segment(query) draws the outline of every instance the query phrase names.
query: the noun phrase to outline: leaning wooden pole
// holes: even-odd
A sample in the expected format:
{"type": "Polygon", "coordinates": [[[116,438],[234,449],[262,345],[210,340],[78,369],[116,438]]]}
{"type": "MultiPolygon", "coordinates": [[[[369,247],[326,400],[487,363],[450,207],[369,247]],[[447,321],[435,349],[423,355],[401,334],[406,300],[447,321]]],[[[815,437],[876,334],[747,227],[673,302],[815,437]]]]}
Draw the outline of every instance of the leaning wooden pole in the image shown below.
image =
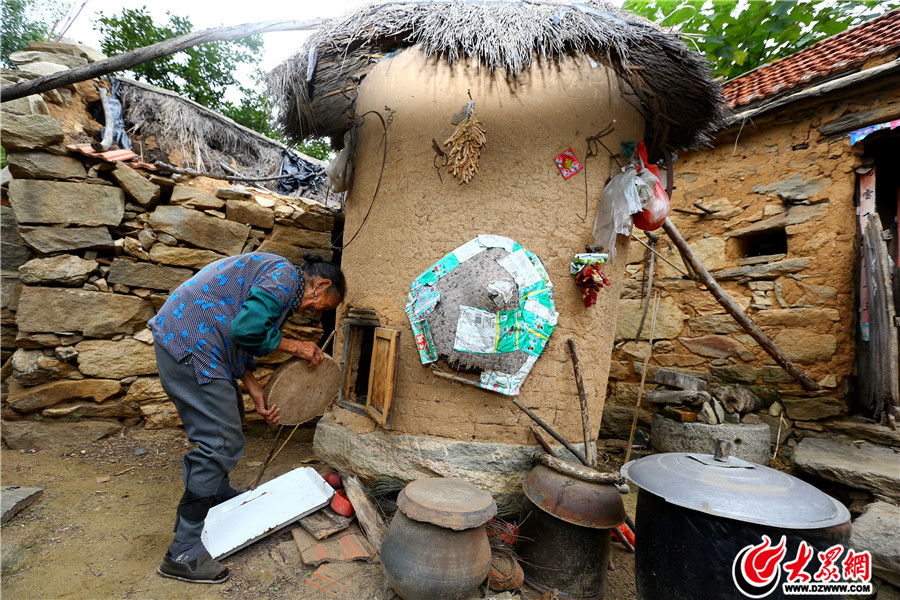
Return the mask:
{"type": "Polygon", "coordinates": [[[267,21],[220,28],[213,28],[190,33],[82,66],[2,87],[0,91],[0,103],[47,91],[127,69],[194,46],[211,42],[228,41],[258,34],[279,31],[305,30],[318,29],[324,22],[321,18],[301,21],[293,20],[267,21]]]}
{"type": "Polygon", "coordinates": [[[819,390],[820,386],[793,363],[746,314],[715,280],[693,252],[671,220],[667,218],[663,225],[664,229],[687,262],[699,279],[725,309],[760,345],[769,354],[777,361],[779,365],[807,390],[812,391],[819,390]]]}

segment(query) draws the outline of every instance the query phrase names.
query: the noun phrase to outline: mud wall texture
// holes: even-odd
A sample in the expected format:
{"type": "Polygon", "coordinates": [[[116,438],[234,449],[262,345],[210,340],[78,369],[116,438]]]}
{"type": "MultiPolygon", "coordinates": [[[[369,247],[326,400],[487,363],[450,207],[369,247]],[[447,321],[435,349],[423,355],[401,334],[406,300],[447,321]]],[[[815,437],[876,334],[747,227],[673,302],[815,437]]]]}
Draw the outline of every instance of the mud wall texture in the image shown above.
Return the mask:
{"type": "MultiPolygon", "coordinates": [[[[616,77],[605,67],[573,59],[560,65],[539,63],[512,85],[499,72],[493,76],[473,66],[450,66],[425,59],[417,49],[409,49],[377,65],[361,84],[357,112],[394,110],[383,174],[382,127],[370,114],[361,130],[353,185],[346,206],[345,240],[363,227],[344,253],[342,262],[350,289],[343,311],[350,308],[374,310],[382,326],[401,331],[398,374],[393,409],[393,432],[474,441],[533,444],[529,419],[515,408],[506,396],[437,379],[420,360],[404,308],[412,280],[450,251],[481,234],[505,235],[540,256],[552,282],[560,322],[523,386],[520,399],[568,439],[581,440],[580,408],[566,339],[576,340],[592,419],[598,427],[603,406],[624,262],[607,272],[614,285],[601,291],[598,305],[585,309],[567,264],[590,243],[593,220],[611,164],[607,153],[587,161],[586,170],[565,181],[553,160],[570,146],[584,162],[586,139],[616,120],[614,132],[602,141],[616,152],[621,142],[642,139],[644,121],[623,95],[616,77]],[[469,184],[460,184],[443,170],[440,180],[435,168],[432,138],[443,143],[455,129],[450,119],[469,101],[469,91],[487,134],[478,172],[469,184]],[[380,189],[366,221],[362,224],[380,177],[380,189]]],[[[627,254],[627,240],[622,240],[620,253],[627,254]]]]}
{"type": "MultiPolygon", "coordinates": [[[[315,201],[289,198],[258,189],[235,189],[222,180],[159,175],[145,164],[87,155],[71,149],[89,130],[98,130],[86,107],[96,96],[95,84],[109,86],[106,80],[95,81],[2,105],[2,143],[10,163],[2,184],[2,297],[3,421],[44,420],[118,419],[152,428],[180,425],[176,411],[159,384],[151,333],[145,325],[172,290],[206,264],[227,255],[256,250],[281,254],[298,263],[306,250],[331,258],[332,214],[315,201]]],[[[297,314],[284,324],[283,334],[296,339],[320,341],[323,327],[308,315],[297,314]]],[[[275,366],[289,357],[277,352],[262,359],[258,373],[264,382],[275,366]]],[[[19,70],[2,75],[22,76],[19,70]]]]}
{"type": "MultiPolygon", "coordinates": [[[[675,163],[672,208],[693,212],[671,212],[671,218],[711,274],[780,349],[823,388],[820,392],[806,393],[726,312],[707,290],[657,259],[654,287],[662,293],[647,389],[653,389],[653,372],[658,367],[673,368],[716,383],[748,385],[763,402],[758,412],[776,429],[783,408],[788,426],[821,431],[826,419],[846,415],[852,402],[858,283],[857,261],[856,169],[873,161],[863,155],[865,144],[851,145],[844,122],[859,122],[858,115],[898,113],[900,98],[896,77],[773,110],[720,134],[713,149],[681,155],[675,163]],[[696,204],[714,213],[706,214],[696,204]]],[[[649,313],[639,341],[635,339],[642,308],[645,248],[633,243],[628,259],[627,276],[620,299],[608,398],[614,410],[628,415],[629,427],[648,344],[649,313]]],[[[684,270],[683,260],[661,229],[660,253],[684,270]]],[[[627,428],[610,427],[602,435],[627,437],[627,428]]],[[[754,413],[743,418],[749,422],[760,422],[754,413]]]]}

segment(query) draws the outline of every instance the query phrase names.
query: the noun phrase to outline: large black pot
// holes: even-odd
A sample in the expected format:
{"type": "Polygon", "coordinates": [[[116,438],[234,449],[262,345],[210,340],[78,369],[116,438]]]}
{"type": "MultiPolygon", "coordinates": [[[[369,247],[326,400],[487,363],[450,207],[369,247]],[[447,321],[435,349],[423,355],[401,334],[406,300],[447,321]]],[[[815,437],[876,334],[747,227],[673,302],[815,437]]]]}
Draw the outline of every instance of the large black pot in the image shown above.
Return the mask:
{"type": "MultiPolygon", "coordinates": [[[[776,600],[797,597],[785,595],[781,586],[786,577],[782,565],[794,559],[804,541],[818,553],[838,544],[846,546],[850,533],[850,514],[843,505],[810,485],[785,473],[732,458],[718,462],[710,455],[670,453],[650,456],[626,464],[621,472],[641,487],[637,503],[635,565],[636,588],[639,600],[744,600],[755,597],[776,600]],[[783,538],[785,542],[783,557],[765,582],[754,586],[741,573],[739,555],[746,555],[748,547],[761,547],[762,552],[778,546],[783,538]]],[[[816,553],[805,570],[811,576],[819,566],[816,553]]]]}
{"type": "Polygon", "coordinates": [[[610,529],[622,523],[626,517],[620,492],[613,485],[587,482],[558,472],[539,464],[532,470],[524,484],[525,499],[521,514],[516,549],[528,585],[542,592],[557,590],[560,597],[582,600],[595,600],[604,597],[610,545],[610,529]]]}

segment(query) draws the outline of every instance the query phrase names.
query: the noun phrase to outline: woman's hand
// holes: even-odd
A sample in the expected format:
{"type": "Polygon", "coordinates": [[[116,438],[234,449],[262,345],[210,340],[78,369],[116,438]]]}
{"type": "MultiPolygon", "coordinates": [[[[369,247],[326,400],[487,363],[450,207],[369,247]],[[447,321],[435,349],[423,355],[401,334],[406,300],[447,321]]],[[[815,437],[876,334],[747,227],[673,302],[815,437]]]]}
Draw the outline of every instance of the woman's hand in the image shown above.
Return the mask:
{"type": "Polygon", "coordinates": [[[277,349],[286,351],[295,356],[309,361],[309,370],[311,371],[318,367],[324,358],[324,352],[313,342],[306,342],[290,339],[283,338],[277,349]]]}
{"type": "Polygon", "coordinates": [[[250,396],[254,403],[256,412],[263,416],[268,424],[279,424],[279,419],[278,414],[280,409],[275,406],[267,408],[265,404],[263,388],[251,370],[245,370],[242,377],[242,381],[247,389],[250,396]]]}

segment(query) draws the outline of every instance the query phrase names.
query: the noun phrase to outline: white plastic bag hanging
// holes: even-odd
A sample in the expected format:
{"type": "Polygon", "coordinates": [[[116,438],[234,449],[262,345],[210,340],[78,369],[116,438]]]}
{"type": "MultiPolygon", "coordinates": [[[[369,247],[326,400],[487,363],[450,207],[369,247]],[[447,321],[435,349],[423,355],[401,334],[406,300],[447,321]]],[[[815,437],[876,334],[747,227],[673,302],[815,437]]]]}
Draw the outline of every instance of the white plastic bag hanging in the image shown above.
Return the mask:
{"type": "Polygon", "coordinates": [[[605,187],[595,219],[593,231],[594,244],[609,254],[610,263],[615,260],[616,250],[616,234],[630,235],[632,226],[631,214],[642,210],[642,196],[646,197],[652,194],[652,188],[637,173],[634,165],[627,165],[620,174],[615,175],[605,187]]]}

